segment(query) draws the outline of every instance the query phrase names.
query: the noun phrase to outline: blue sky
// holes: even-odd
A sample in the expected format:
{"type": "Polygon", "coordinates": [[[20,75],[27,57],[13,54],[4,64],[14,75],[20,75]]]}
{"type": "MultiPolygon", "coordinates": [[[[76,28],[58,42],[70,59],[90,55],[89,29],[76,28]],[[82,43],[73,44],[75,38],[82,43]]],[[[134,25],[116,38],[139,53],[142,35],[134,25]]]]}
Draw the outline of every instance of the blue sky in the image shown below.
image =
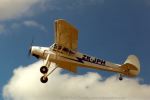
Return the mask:
{"type": "MultiPolygon", "coordinates": [[[[43,1],[33,0],[34,2],[28,5],[21,3],[22,5],[31,6],[27,8],[19,8],[22,9],[26,9],[10,14],[2,13],[4,16],[0,15],[0,51],[0,83],[1,95],[3,86],[8,82],[13,73],[14,69],[22,65],[26,66],[38,60],[32,57],[29,58],[27,55],[30,45],[33,36],[34,38],[34,45],[45,46],[49,46],[53,43],[54,39],[54,29],[53,25],[55,20],[60,18],[65,19],[74,25],[79,31],[78,50],[84,53],[91,55],[110,61],[117,63],[123,63],[129,54],[134,54],[138,56],[140,60],[141,64],[141,74],[137,77],[142,78],[142,84],[150,84],[149,73],[150,68],[149,63],[150,45],[149,47],[150,39],[150,0],[88,0],[60,0],[62,1],[54,0],[47,0],[43,1]]],[[[102,76],[107,77],[114,74],[109,72],[99,71],[91,69],[79,68],[79,74],[84,74],[88,72],[99,72],[102,76]]],[[[9,6],[6,2],[6,7],[0,7],[0,11],[6,12],[4,10],[12,12],[14,11],[9,9],[8,10],[9,6]]],[[[5,1],[2,0],[1,3],[5,1]]],[[[2,95],[0,99],[2,100],[2,95]]],[[[16,6],[11,7],[15,8],[16,6]]]]}

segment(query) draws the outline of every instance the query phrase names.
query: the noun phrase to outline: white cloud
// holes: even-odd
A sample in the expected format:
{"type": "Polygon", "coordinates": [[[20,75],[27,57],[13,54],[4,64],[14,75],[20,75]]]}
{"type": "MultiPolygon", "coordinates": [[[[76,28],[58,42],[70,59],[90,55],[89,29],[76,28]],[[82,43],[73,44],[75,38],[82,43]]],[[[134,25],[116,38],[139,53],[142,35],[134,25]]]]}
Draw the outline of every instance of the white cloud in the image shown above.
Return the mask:
{"type": "Polygon", "coordinates": [[[89,6],[93,6],[103,4],[104,2],[104,0],[49,0],[45,3],[43,3],[40,5],[43,10],[57,11],[68,10],[80,10],[78,11],[83,10],[83,8],[85,8],[89,6]]]}
{"type": "Polygon", "coordinates": [[[61,10],[65,8],[66,9],[74,9],[82,7],[89,5],[96,5],[104,2],[104,0],[67,0],[69,1],[63,0],[58,1],[60,0],[0,0],[0,13],[1,11],[0,17],[0,21],[2,21],[10,19],[15,19],[29,15],[34,15],[34,13],[39,13],[39,11],[48,11],[61,10]]]}
{"type": "Polygon", "coordinates": [[[31,11],[33,10],[31,10],[33,6],[41,3],[45,1],[46,0],[0,0],[0,12],[1,12],[0,16],[0,20],[4,20],[17,18],[25,15],[28,13],[28,14],[33,12],[31,11]]]}
{"type": "MultiPolygon", "coordinates": [[[[13,76],[12,77],[8,83],[4,86],[3,90],[3,94],[4,100],[106,100],[149,100],[150,98],[150,94],[149,96],[150,90],[150,85],[146,84],[140,84],[138,80],[125,78],[122,82],[116,79],[116,76],[112,76],[103,81],[102,77],[99,74],[95,73],[88,73],[84,75],[79,75],[61,74],[61,70],[59,69],[54,72],[50,77],[49,75],[49,79],[48,83],[44,84],[40,83],[39,79],[41,76],[39,69],[42,64],[42,62],[37,62],[33,64],[25,67],[20,67],[14,70],[13,76]]],[[[53,66],[55,66],[54,63],[53,66]]]]}
{"type": "Polygon", "coordinates": [[[43,31],[46,31],[46,27],[45,29],[44,25],[40,24],[37,22],[33,20],[27,20],[23,22],[24,25],[28,27],[34,27],[38,28],[43,31]]]}

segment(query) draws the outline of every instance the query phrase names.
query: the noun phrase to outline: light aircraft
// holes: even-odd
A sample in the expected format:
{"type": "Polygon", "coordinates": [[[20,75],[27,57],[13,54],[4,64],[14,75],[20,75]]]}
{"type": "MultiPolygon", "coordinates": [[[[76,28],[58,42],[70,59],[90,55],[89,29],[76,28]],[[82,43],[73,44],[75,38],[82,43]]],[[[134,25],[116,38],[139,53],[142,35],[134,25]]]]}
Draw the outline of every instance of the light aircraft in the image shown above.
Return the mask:
{"type": "Polygon", "coordinates": [[[139,74],[140,70],[140,64],[138,58],[134,55],[129,55],[126,61],[122,64],[116,64],[105,60],[90,56],[86,54],[80,53],[78,50],[78,30],[73,26],[66,21],[62,19],[55,20],[55,24],[54,22],[55,28],[55,39],[54,44],[49,47],[32,46],[29,51],[29,54],[31,54],[37,58],[45,60],[44,61],[43,65],[40,69],[40,71],[43,75],[40,80],[41,80],[42,83],[46,83],[48,80],[48,76],[58,67],[68,70],[75,73],[77,72],[77,67],[81,66],[82,67],[91,68],[101,70],[109,71],[119,73],[119,80],[123,80],[123,76],[134,77],[135,77],[139,74]],[[57,67],[50,71],[49,70],[51,62],[56,63],[57,67]]]}

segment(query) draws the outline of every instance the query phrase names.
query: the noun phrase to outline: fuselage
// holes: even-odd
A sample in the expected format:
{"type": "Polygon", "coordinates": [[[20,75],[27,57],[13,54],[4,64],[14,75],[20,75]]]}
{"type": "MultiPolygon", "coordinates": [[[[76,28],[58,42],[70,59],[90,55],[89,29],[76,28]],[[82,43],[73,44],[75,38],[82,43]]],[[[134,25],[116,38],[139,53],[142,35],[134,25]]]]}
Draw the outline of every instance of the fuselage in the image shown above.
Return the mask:
{"type": "MultiPolygon", "coordinates": [[[[49,53],[50,55],[50,56],[48,60],[50,61],[48,62],[55,62],[58,66],[64,68],[61,66],[65,66],[66,64],[74,66],[77,66],[89,68],[98,69],[108,71],[115,72],[123,74],[125,74],[121,67],[120,66],[122,65],[118,64],[112,63],[108,61],[91,56],[81,53],[77,51],[71,50],[62,46],[58,46],[57,44],[53,44],[53,45],[49,47],[45,47],[33,46],[31,52],[32,55],[40,59],[46,59],[49,53]]],[[[130,75],[132,76],[135,76],[134,73],[131,73],[134,75],[130,75]]]]}

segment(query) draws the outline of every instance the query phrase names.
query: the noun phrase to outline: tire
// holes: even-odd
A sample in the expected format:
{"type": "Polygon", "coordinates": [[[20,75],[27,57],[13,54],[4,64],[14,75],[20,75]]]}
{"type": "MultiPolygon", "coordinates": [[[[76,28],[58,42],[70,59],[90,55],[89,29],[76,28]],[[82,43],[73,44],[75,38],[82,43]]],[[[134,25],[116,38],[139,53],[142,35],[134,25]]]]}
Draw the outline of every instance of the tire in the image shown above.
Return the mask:
{"type": "Polygon", "coordinates": [[[46,66],[42,66],[40,69],[40,71],[42,74],[46,74],[48,72],[48,68],[46,66]]]}
{"type": "Polygon", "coordinates": [[[42,83],[47,83],[48,82],[48,78],[43,76],[42,76],[40,80],[42,83]]]}
{"type": "Polygon", "coordinates": [[[119,77],[119,80],[122,81],[123,79],[123,77],[119,77]]]}

